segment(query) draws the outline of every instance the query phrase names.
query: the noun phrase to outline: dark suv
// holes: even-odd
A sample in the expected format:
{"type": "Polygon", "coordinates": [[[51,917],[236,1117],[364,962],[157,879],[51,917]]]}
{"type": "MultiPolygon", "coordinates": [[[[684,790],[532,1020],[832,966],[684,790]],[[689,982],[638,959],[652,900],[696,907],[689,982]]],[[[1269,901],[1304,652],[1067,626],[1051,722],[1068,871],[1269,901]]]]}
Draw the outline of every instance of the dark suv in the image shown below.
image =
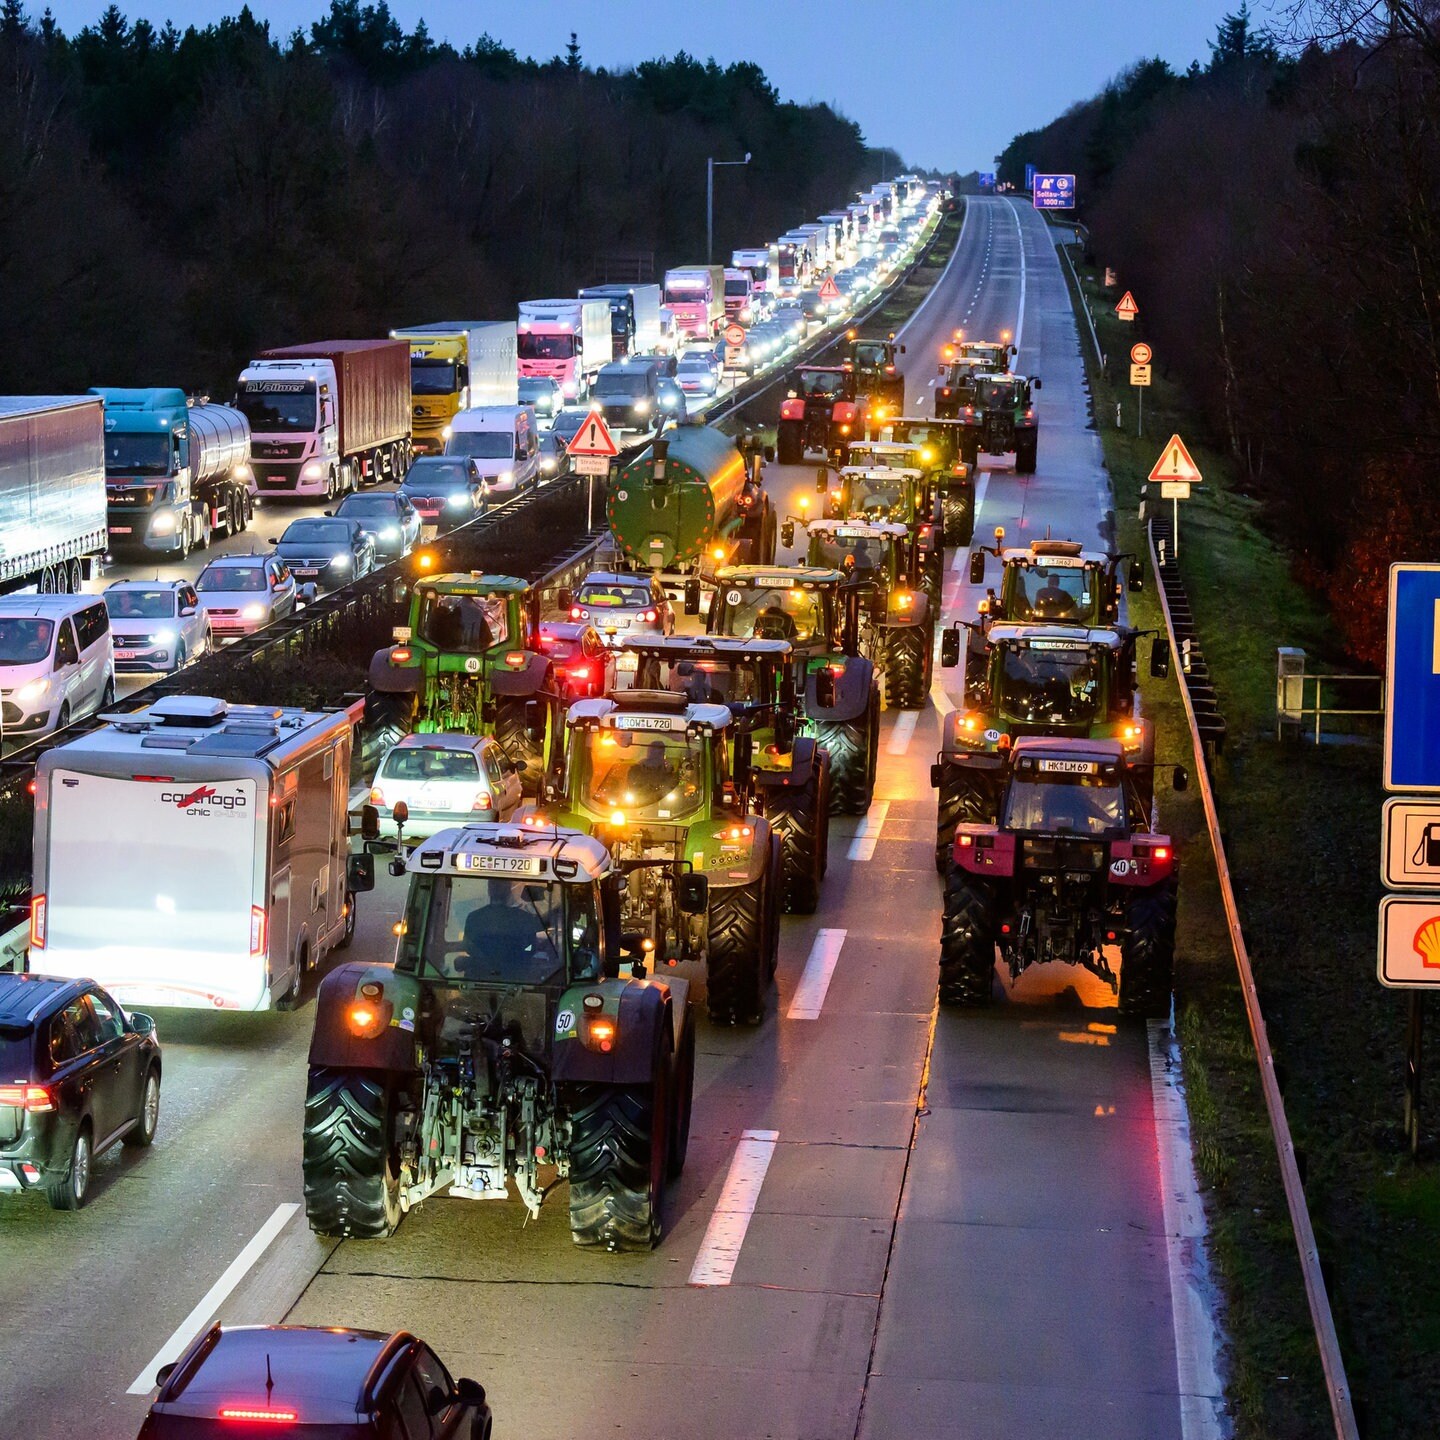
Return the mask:
{"type": "Polygon", "coordinates": [[[163,1366],[157,1375],[158,1393],[139,1435],[139,1440],[200,1440],[211,1436],[232,1440],[274,1440],[281,1435],[303,1440],[361,1440],[362,1436],[391,1440],[491,1440],[491,1417],[483,1387],[469,1378],[455,1382],[433,1351],[409,1333],[278,1326],[214,1327],[196,1339],[173,1365],[163,1366]]]}
{"type": "Polygon", "coordinates": [[[0,1191],[25,1191],[42,1186],[52,1207],[64,1210],[80,1209],[89,1194],[94,1159],[118,1142],[142,1148],[153,1142],[159,1112],[161,1052],[151,1016],[125,1012],[105,991],[89,981],[4,973],[0,978],[0,1191]]]}

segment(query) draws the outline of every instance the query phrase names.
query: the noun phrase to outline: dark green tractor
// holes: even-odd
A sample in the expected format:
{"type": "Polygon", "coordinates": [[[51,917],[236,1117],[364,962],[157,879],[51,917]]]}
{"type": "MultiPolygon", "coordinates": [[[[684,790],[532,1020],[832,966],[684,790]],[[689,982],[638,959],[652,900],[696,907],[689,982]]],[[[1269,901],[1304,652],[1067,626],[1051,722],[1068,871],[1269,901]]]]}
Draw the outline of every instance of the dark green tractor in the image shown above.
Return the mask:
{"type": "Polygon", "coordinates": [[[877,440],[918,446],[920,463],[926,467],[941,501],[943,544],[948,547],[968,545],[973,537],[975,518],[974,462],[962,459],[964,427],[958,420],[896,417],[875,428],[872,433],[877,440]]]}
{"type": "Polygon", "coordinates": [[[1126,591],[1137,592],[1143,589],[1144,573],[1140,558],[1127,554],[1087,550],[1077,542],[1049,539],[1031,541],[1028,547],[1004,547],[1004,528],[996,528],[994,545],[973,548],[969,568],[970,584],[984,584],[987,554],[1002,561],[1001,587],[998,594],[992,590],[981,603],[981,617],[986,625],[997,620],[1040,623],[1049,622],[1097,627],[1113,624],[1120,619],[1121,600],[1126,591]],[[1131,561],[1122,580],[1122,565],[1127,560],[1131,561]]]}
{"type": "Polygon", "coordinates": [[[976,464],[980,453],[996,456],[1015,453],[1015,473],[1019,475],[1035,474],[1037,464],[1039,424],[1035,414],[1033,392],[1041,388],[1040,378],[1002,374],[976,376],[971,400],[961,407],[956,417],[962,427],[961,458],[971,465],[976,464]]]}

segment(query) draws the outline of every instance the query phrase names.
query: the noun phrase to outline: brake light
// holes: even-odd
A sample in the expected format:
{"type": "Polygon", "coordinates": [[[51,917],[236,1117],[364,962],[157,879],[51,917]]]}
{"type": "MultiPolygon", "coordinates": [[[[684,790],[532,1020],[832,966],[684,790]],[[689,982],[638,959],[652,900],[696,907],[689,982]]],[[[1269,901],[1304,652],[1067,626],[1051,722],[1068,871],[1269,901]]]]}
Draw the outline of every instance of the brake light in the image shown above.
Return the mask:
{"type": "Polygon", "coordinates": [[[0,1104],[16,1106],[22,1108],[31,1113],[50,1113],[56,1110],[54,1098],[49,1090],[43,1086],[22,1084],[0,1086],[0,1104]]]}
{"type": "Polygon", "coordinates": [[[585,1016],[586,1042],[591,1047],[607,1054],[613,1047],[617,1028],[614,1018],[602,1014],[585,1016]]]}
{"type": "Polygon", "coordinates": [[[493,798],[490,792],[482,790],[477,792],[476,796],[472,805],[472,810],[482,811],[493,808],[493,798]]]}
{"type": "Polygon", "coordinates": [[[576,621],[585,618],[585,612],[577,605],[572,605],[569,613],[571,621],[576,621]]]}
{"type": "Polygon", "coordinates": [[[1158,860],[1166,860],[1170,858],[1170,851],[1168,847],[1164,846],[1158,846],[1153,851],[1153,857],[1158,860]]]}
{"type": "Polygon", "coordinates": [[[36,949],[44,949],[46,944],[47,920],[47,901],[44,893],[33,896],[31,904],[30,947],[36,949]]]}
{"type": "Polygon", "coordinates": [[[298,1412],[288,1410],[258,1409],[240,1406],[222,1406],[218,1412],[219,1418],[223,1420],[257,1423],[294,1424],[299,1420],[298,1412]]]}
{"type": "Polygon", "coordinates": [[[962,834],[957,837],[957,844],[962,848],[968,848],[974,845],[973,837],[967,834],[962,834]]]}
{"type": "Polygon", "coordinates": [[[409,663],[413,652],[407,647],[396,647],[391,650],[390,657],[390,663],[397,665],[409,663]]]}
{"type": "Polygon", "coordinates": [[[252,906],[250,928],[250,955],[255,956],[263,955],[266,949],[267,927],[267,918],[265,908],[258,906],[252,906]]]}
{"type": "Polygon", "coordinates": [[[653,609],[646,609],[642,615],[642,619],[649,623],[655,623],[658,619],[658,612],[653,609]]]}
{"type": "Polygon", "coordinates": [[[371,788],[369,798],[369,803],[376,806],[383,806],[386,802],[381,788],[377,786],[371,788]]]}
{"type": "Polygon", "coordinates": [[[568,678],[574,680],[588,680],[591,675],[591,668],[587,663],[566,668],[565,674],[568,678]]]}
{"type": "Polygon", "coordinates": [[[515,669],[524,668],[527,662],[527,658],[525,652],[521,651],[513,651],[507,653],[505,657],[505,664],[510,668],[515,669]]]}

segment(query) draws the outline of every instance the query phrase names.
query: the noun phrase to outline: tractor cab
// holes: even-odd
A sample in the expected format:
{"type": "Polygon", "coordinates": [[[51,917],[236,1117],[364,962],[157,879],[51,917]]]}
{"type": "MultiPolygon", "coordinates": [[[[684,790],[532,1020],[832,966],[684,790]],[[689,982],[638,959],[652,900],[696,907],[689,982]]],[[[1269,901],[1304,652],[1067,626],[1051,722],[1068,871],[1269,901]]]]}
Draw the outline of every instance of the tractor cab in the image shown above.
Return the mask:
{"type": "Polygon", "coordinates": [[[1004,529],[998,529],[995,546],[974,548],[971,555],[970,582],[977,585],[984,582],[987,554],[1000,558],[1003,567],[999,595],[992,591],[981,603],[982,621],[1051,622],[1096,626],[1111,624],[1119,620],[1120,602],[1125,590],[1138,591],[1143,587],[1143,568],[1138,558],[1118,553],[1087,550],[1078,542],[1052,539],[1034,540],[1026,547],[1003,547],[1004,529]],[[1122,561],[1131,560],[1123,583],[1120,577],[1122,561]]]}

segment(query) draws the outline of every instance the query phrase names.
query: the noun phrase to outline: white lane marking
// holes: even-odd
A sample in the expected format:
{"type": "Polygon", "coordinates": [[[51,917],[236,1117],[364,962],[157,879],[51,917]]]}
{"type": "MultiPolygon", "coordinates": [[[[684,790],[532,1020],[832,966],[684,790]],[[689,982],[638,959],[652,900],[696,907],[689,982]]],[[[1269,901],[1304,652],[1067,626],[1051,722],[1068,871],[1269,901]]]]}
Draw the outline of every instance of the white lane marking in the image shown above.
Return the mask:
{"type": "Polygon", "coordinates": [[[298,1203],[288,1202],[280,1205],[217,1281],[180,1324],[127,1390],[129,1395],[145,1395],[155,1388],[154,1375],[159,1368],[176,1360],[186,1347],[217,1312],[224,1301],[279,1234],[289,1220],[300,1208],[298,1203]]]}
{"type": "Polygon", "coordinates": [[[962,251],[965,234],[973,207],[967,204],[962,222],[962,227],[945,269],[920,304],[893,338],[900,339],[917,320],[927,307],[944,288],[944,281],[950,269],[956,262],[962,251]]]}
{"type": "Polygon", "coordinates": [[[1217,1371],[1218,1338],[1214,1318],[1205,1293],[1209,1288],[1205,1217],[1193,1164],[1187,1108],[1180,1082],[1180,1056],[1167,1022],[1152,1019],[1148,1024],[1149,1058],[1175,1343],[1181,1426],[1183,1440],[1220,1440],[1225,1393],[1217,1371]]]}
{"type": "Polygon", "coordinates": [[[1016,224],[1019,247],[1020,281],[1020,290],[1017,319],[1013,341],[1016,353],[1015,358],[1018,364],[1024,320],[1026,289],[1026,267],[1023,240],[1023,232],[1019,218],[1019,211],[1015,204],[1007,200],[1016,224]]]}
{"type": "Polygon", "coordinates": [[[876,845],[888,813],[889,801],[873,802],[870,810],[862,820],[847,851],[847,859],[854,861],[870,861],[873,857],[876,845]]]}
{"type": "Polygon", "coordinates": [[[920,712],[915,710],[904,711],[898,718],[892,730],[887,746],[887,753],[891,755],[903,755],[907,752],[918,721],[920,712]]]}
{"type": "Polygon", "coordinates": [[[817,932],[804,970],[787,1015],[789,1020],[817,1020],[819,1016],[848,930],[840,929],[821,929],[817,932]]]}
{"type": "Polygon", "coordinates": [[[696,1286],[729,1285],[778,1139],[778,1130],[744,1130],[689,1277],[689,1284],[696,1286]]]}

